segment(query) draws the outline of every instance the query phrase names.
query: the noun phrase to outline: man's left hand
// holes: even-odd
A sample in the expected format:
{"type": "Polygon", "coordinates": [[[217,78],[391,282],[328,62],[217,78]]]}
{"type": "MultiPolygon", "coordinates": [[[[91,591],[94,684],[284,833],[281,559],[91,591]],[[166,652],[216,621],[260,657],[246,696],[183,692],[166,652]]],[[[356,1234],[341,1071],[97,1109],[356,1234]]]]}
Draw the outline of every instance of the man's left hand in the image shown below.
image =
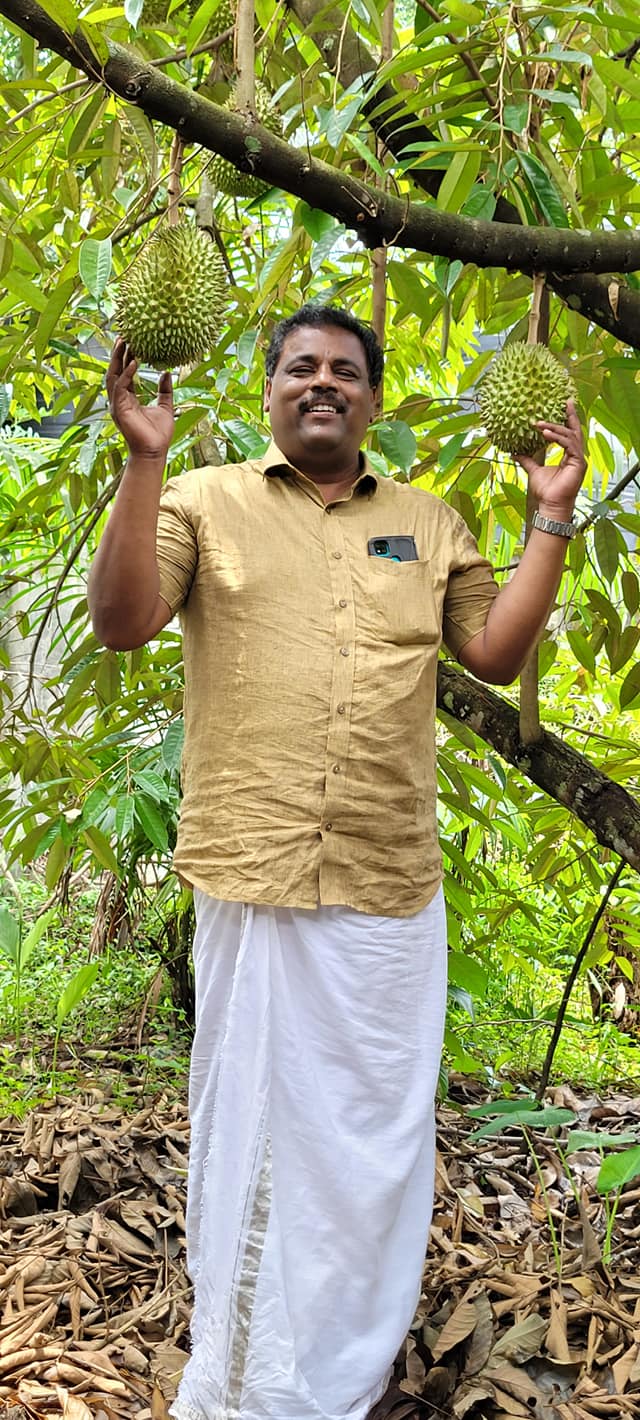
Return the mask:
{"type": "Polygon", "coordinates": [[[532,456],[521,456],[518,461],[528,474],[531,493],[537,501],[539,510],[545,516],[562,521],[571,519],[577,494],[583,482],[587,466],[584,448],[583,432],[573,401],[567,401],[567,420],[565,425],[536,421],[537,426],[547,444],[559,444],[565,451],[560,465],[550,466],[539,464],[532,456]]]}

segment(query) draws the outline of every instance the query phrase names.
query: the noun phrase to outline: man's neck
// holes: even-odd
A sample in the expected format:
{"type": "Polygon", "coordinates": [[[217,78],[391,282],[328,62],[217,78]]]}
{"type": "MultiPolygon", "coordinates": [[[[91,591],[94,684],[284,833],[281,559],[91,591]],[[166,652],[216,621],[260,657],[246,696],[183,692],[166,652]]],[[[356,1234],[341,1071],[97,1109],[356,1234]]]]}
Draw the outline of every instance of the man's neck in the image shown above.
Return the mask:
{"type": "Polygon", "coordinates": [[[295,467],[318,487],[326,503],[336,501],[346,496],[361,474],[361,457],[358,456],[355,467],[352,466],[350,470],[323,467],[305,466],[307,461],[291,461],[295,467]]]}

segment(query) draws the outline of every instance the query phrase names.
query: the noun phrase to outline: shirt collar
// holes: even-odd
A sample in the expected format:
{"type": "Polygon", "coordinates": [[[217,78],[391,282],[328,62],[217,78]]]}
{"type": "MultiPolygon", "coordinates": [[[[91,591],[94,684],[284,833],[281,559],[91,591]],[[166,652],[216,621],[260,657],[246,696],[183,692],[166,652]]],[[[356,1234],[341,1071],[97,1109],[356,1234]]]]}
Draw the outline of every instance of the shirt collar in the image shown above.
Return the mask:
{"type": "MultiPolygon", "coordinates": [[[[271,442],[264,455],[258,459],[252,461],[254,467],[264,478],[283,477],[297,475],[305,479],[309,477],[287,461],[285,457],[274,441],[271,442]]],[[[376,491],[378,484],[378,477],[365,454],[361,451],[359,455],[360,471],[353,485],[353,492],[357,490],[358,494],[372,494],[376,491]]]]}

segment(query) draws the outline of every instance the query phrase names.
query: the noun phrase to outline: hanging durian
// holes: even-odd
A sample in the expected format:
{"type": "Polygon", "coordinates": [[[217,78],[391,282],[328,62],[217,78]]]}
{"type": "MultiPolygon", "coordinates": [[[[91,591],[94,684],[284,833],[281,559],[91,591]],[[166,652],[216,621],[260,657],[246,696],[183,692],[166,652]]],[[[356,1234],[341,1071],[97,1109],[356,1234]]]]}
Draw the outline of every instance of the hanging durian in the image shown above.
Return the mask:
{"type": "Polygon", "coordinates": [[[118,297],[115,321],[118,331],[141,363],[160,369],[169,369],[198,360],[215,344],[223,318],[227,283],[225,268],[217,249],[207,234],[184,220],[173,226],[164,225],[148,242],[122,278],[118,297]]]}
{"type": "MultiPolygon", "coordinates": [[[[216,154],[212,157],[209,167],[212,180],[220,192],[229,195],[255,198],[268,191],[270,184],[259,178],[241,171],[220,155],[216,154]]],[[[270,132],[282,137],[283,125],[281,116],[273,104],[272,98],[265,85],[257,80],[255,88],[255,110],[258,121],[270,132]]],[[[225,107],[231,111],[237,111],[236,91],[234,86],[225,107]]]]}
{"type": "Polygon", "coordinates": [[[479,410],[489,438],[497,450],[517,455],[530,455],[544,443],[539,429],[535,427],[535,421],[539,420],[562,424],[566,423],[566,403],[576,395],[574,382],[566,369],[544,345],[520,343],[506,346],[494,359],[479,384],[478,395],[479,410]]]}
{"type": "MultiPolygon", "coordinates": [[[[220,3],[212,16],[208,30],[216,35],[220,35],[230,28],[234,27],[236,19],[236,7],[232,0],[220,0],[220,3]]],[[[232,64],[233,58],[233,35],[217,50],[218,56],[232,64]]]]}

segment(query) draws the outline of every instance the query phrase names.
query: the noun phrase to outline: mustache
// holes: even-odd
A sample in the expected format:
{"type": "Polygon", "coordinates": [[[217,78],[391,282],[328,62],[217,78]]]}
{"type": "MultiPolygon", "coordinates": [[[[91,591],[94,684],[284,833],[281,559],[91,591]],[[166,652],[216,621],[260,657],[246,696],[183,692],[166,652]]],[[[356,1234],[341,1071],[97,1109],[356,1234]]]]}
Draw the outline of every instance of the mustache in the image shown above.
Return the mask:
{"type": "Polygon", "coordinates": [[[343,403],[328,395],[319,393],[302,400],[299,405],[299,409],[302,414],[306,413],[315,405],[321,403],[329,406],[338,413],[343,413],[345,409],[343,403]]]}

